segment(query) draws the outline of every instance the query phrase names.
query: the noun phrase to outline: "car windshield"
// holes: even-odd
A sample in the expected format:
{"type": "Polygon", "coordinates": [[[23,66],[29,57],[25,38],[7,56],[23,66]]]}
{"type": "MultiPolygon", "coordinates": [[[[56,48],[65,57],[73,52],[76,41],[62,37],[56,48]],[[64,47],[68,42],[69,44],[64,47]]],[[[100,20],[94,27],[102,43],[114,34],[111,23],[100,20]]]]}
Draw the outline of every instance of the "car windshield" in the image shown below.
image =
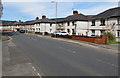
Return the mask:
{"type": "Polygon", "coordinates": [[[60,32],[63,33],[67,33],[65,32],[60,32]]]}

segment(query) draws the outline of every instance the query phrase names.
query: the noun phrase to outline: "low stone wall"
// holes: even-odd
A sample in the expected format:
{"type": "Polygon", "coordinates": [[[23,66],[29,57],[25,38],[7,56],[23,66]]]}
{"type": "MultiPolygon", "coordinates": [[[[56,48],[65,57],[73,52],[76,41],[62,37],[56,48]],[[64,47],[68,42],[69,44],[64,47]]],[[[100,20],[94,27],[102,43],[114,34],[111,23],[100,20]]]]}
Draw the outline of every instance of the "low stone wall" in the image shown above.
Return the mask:
{"type": "Polygon", "coordinates": [[[106,37],[104,36],[106,35],[102,35],[98,38],[94,37],[80,36],[72,36],[72,40],[77,40],[89,42],[99,44],[105,44],[106,37]]]}

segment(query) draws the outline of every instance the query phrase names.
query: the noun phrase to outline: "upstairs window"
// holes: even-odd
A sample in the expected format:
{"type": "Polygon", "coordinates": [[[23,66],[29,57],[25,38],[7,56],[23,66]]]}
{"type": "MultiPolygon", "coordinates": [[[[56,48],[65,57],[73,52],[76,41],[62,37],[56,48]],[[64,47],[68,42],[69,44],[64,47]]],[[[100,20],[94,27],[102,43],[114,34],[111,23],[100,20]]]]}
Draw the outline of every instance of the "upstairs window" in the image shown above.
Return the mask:
{"type": "Polygon", "coordinates": [[[105,19],[101,19],[100,22],[101,22],[100,26],[105,26],[105,19]]]}
{"type": "Polygon", "coordinates": [[[52,25],[52,23],[50,23],[50,28],[52,25]]]}
{"type": "Polygon", "coordinates": [[[73,27],[75,24],[75,22],[73,20],[72,23],[73,27]]]}
{"type": "Polygon", "coordinates": [[[95,26],[95,20],[92,20],[92,25],[90,26],[95,26]]]}
{"type": "Polygon", "coordinates": [[[70,22],[67,22],[67,25],[70,26],[70,22]]]}

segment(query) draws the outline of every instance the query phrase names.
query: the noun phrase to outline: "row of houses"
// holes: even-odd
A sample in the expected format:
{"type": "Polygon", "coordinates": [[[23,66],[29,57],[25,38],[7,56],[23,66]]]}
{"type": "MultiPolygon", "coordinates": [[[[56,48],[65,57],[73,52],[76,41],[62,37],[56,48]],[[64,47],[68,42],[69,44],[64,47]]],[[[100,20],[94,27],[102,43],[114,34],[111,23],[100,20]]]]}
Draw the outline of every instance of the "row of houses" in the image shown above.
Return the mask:
{"type": "Polygon", "coordinates": [[[119,41],[120,35],[120,7],[114,7],[116,8],[112,8],[105,11],[96,15],[85,15],[81,13],[78,13],[78,11],[73,11],[73,15],[70,15],[64,18],[59,18],[51,19],[47,18],[44,14],[40,20],[38,17],[34,20],[24,22],[20,21],[19,22],[15,21],[3,21],[2,26],[3,24],[3,30],[13,30],[13,31],[22,29],[25,30],[27,31],[25,32],[30,32],[42,34],[44,35],[45,33],[46,32],[50,34],[56,31],[58,32],[62,32],[62,31],[70,33],[70,35],[74,34],[77,35],[94,36],[99,36],[103,34],[103,33],[107,31],[111,32],[116,36],[117,40],[118,41],[119,41]]]}

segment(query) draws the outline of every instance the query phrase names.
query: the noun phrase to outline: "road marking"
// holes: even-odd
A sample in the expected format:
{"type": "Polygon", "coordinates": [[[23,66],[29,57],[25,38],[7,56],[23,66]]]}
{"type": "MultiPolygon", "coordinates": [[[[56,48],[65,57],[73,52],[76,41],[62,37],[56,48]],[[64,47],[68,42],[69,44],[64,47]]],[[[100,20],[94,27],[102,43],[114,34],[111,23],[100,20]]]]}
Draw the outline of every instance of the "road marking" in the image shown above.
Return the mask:
{"type": "Polygon", "coordinates": [[[120,66],[107,62],[99,59],[96,59],[97,61],[107,64],[111,65],[115,67],[119,68],[120,66]]]}
{"type": "Polygon", "coordinates": [[[32,63],[27,63],[30,64],[32,63]]]}
{"type": "MultiPolygon", "coordinates": [[[[37,75],[41,78],[42,78],[42,74],[41,76],[37,71],[34,66],[32,68],[37,75]]],[[[30,64],[32,63],[27,63],[30,64]]]]}
{"type": "Polygon", "coordinates": [[[9,39],[8,41],[11,41],[12,39],[13,38],[9,36],[8,35],[9,39]]]}
{"type": "Polygon", "coordinates": [[[32,67],[34,71],[36,71],[35,67],[32,67]]]}
{"type": "Polygon", "coordinates": [[[38,39],[32,38],[33,40],[37,40],[38,39]]]}
{"type": "Polygon", "coordinates": [[[73,51],[73,53],[76,53],[76,51],[73,51]]]}
{"type": "Polygon", "coordinates": [[[38,76],[42,76],[38,73],[37,72],[38,76]]]}

